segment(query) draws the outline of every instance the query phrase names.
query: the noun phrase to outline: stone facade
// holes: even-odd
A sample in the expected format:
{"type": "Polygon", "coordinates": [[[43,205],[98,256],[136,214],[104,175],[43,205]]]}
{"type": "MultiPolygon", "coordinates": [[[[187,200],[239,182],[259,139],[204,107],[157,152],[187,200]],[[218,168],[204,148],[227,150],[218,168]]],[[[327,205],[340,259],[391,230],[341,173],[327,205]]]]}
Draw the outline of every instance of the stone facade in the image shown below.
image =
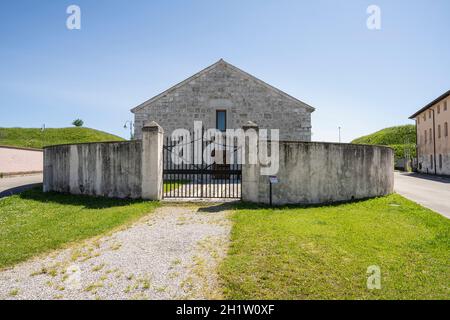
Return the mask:
{"type": "Polygon", "coordinates": [[[155,121],[161,125],[166,134],[170,135],[173,130],[179,128],[192,129],[194,121],[202,121],[205,129],[216,128],[216,111],[226,111],[226,120],[227,128],[240,128],[249,121],[256,122],[261,129],[280,129],[280,140],[286,140],[311,141],[311,114],[315,109],[222,60],[216,63],[157,96],[131,110],[135,115],[135,139],[141,139],[143,123],[147,121],[155,121]]]}

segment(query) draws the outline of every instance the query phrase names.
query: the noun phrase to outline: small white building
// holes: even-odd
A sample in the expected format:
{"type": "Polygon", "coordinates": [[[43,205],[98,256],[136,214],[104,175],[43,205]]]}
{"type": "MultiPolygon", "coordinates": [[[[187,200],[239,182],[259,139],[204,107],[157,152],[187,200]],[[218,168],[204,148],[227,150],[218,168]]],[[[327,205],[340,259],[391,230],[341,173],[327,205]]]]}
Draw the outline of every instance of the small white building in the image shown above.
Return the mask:
{"type": "Polygon", "coordinates": [[[24,174],[35,173],[39,173],[43,171],[43,150],[38,149],[26,148],[7,146],[0,146],[0,175],[6,176],[7,175],[24,174]]]}

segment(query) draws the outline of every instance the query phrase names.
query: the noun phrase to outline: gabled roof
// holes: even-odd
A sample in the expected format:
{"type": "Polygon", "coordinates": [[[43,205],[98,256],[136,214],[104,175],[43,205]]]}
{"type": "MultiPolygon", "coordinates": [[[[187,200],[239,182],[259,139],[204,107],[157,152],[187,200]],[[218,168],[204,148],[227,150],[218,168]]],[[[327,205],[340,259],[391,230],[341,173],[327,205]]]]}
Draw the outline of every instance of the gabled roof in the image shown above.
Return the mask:
{"type": "Polygon", "coordinates": [[[432,106],[440,101],[444,99],[450,95],[450,90],[449,90],[443,94],[425,106],[409,117],[409,119],[413,119],[418,115],[432,106]]]}
{"type": "Polygon", "coordinates": [[[220,60],[190,77],[183,81],[177,84],[163,92],[146,101],[130,110],[134,113],[154,102],[175,90],[183,86],[205,74],[219,66],[224,65],[235,71],[240,73],[246,77],[264,86],[269,89],[274,91],[283,96],[301,105],[309,111],[312,112],[316,110],[311,106],[268,84],[261,80],[238,68],[230,64],[222,59],[220,60]]]}

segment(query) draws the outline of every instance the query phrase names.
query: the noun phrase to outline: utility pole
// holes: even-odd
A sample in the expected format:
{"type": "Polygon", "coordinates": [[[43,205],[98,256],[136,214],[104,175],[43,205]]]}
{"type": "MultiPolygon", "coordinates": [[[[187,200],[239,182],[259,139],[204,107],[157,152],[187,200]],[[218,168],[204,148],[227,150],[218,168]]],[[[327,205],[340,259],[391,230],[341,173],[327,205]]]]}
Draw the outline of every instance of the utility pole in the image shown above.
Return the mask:
{"type": "Polygon", "coordinates": [[[436,165],[437,164],[436,157],[436,141],[435,124],[435,110],[432,108],[431,110],[433,114],[433,143],[434,147],[433,151],[434,155],[433,156],[434,168],[434,172],[435,176],[437,174],[437,170],[436,165]]]}
{"type": "Polygon", "coordinates": [[[43,148],[45,145],[45,131],[46,127],[45,124],[46,123],[42,124],[41,129],[41,142],[43,148]]]}

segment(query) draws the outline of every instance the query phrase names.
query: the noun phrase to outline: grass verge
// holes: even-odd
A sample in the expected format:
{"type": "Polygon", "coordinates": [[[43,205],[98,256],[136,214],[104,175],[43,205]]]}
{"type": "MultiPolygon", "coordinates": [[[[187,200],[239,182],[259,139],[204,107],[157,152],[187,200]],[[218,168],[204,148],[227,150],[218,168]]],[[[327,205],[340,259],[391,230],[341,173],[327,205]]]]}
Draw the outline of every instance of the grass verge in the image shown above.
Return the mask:
{"type": "Polygon", "coordinates": [[[84,196],[77,196],[54,193],[44,193],[38,189],[32,189],[21,194],[0,199],[0,269],[25,260],[35,255],[43,253],[59,248],[68,243],[89,238],[111,230],[123,224],[134,221],[152,211],[159,203],[137,200],[126,200],[84,196]]]}
{"type": "Polygon", "coordinates": [[[227,298],[234,299],[450,299],[450,224],[449,220],[398,195],[391,196],[347,204],[307,208],[285,207],[274,209],[242,204],[234,211],[231,247],[220,268],[220,274],[227,298]],[[368,267],[374,265],[379,266],[381,271],[381,289],[368,290],[367,285],[368,267]]]}

